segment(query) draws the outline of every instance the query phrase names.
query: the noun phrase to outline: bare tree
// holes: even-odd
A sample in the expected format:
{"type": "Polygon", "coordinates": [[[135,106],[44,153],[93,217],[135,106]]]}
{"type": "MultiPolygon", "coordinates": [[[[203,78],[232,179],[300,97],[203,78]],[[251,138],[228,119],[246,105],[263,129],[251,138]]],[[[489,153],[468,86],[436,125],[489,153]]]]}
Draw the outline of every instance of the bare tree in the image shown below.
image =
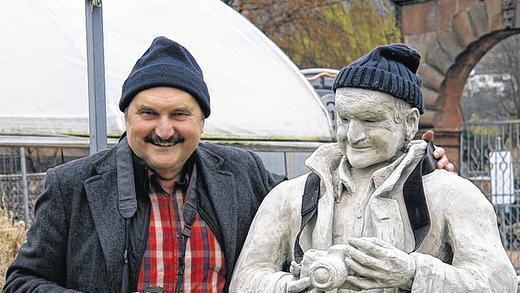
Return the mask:
{"type": "Polygon", "coordinates": [[[300,67],[327,67],[338,68],[343,66],[365,53],[377,45],[399,41],[400,35],[393,15],[383,15],[384,6],[376,6],[374,1],[350,0],[242,0],[226,1],[222,0],[247,18],[272,40],[300,67]]]}
{"type": "MultiPolygon", "coordinates": [[[[495,106],[495,110],[502,113],[503,117],[495,117],[499,119],[520,119],[520,35],[514,35],[500,42],[482,58],[475,68],[476,74],[502,76],[502,81],[504,84],[504,90],[500,93],[493,93],[488,88],[481,91],[488,96],[477,97],[474,102],[478,103],[484,99],[492,102],[495,106]]],[[[493,113],[488,112],[492,109],[482,109],[481,117],[491,117],[493,113]],[[487,114],[483,111],[485,110],[489,113],[487,114]]]]}

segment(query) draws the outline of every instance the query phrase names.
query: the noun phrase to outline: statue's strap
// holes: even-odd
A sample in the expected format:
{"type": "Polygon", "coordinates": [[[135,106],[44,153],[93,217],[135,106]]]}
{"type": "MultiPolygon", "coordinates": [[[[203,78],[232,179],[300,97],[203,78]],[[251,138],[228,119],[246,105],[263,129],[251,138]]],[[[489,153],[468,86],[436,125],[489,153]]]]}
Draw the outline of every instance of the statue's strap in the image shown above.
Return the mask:
{"type": "MultiPolygon", "coordinates": [[[[409,218],[414,233],[415,245],[414,251],[417,250],[429,231],[430,225],[430,218],[429,214],[423,186],[422,177],[423,176],[432,172],[436,169],[436,164],[437,160],[433,157],[434,146],[432,142],[429,142],[427,147],[425,156],[421,160],[421,161],[412,172],[405,182],[403,188],[403,195],[409,218]]],[[[304,228],[308,223],[317,213],[317,208],[320,190],[320,179],[318,175],[311,172],[308,176],[306,180],[302,201],[300,229],[296,237],[294,248],[294,259],[298,264],[302,261],[304,253],[299,242],[300,236],[304,228]]]]}
{"type": "Polygon", "coordinates": [[[301,219],[301,223],[299,233],[297,234],[294,246],[294,260],[299,264],[303,258],[304,254],[299,242],[300,236],[304,228],[307,224],[317,213],[317,207],[320,190],[320,179],[318,175],[312,172],[307,177],[304,189],[304,193],[302,198],[301,219]]]}
{"type": "Polygon", "coordinates": [[[432,172],[436,169],[437,160],[433,156],[434,146],[432,142],[429,142],[426,151],[425,155],[406,180],[403,186],[403,196],[408,215],[413,232],[415,241],[415,246],[414,251],[418,249],[426,236],[429,230],[431,222],[423,185],[422,176],[423,176],[432,172]]]}

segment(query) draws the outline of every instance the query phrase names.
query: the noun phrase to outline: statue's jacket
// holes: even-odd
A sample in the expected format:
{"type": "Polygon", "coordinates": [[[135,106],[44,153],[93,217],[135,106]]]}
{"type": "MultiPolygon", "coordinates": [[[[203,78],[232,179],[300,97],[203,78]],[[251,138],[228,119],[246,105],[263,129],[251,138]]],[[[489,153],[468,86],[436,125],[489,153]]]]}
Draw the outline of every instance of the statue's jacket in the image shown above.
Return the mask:
{"type": "MultiPolygon", "coordinates": [[[[445,170],[436,170],[421,177],[430,220],[429,230],[417,247],[403,198],[403,185],[407,178],[424,156],[426,147],[426,142],[412,141],[408,150],[391,164],[376,171],[372,177],[372,190],[355,213],[343,215],[333,214],[341,194],[339,186],[349,186],[349,182],[339,183],[337,171],[345,161],[337,143],[320,146],[305,163],[320,179],[320,192],[316,218],[306,225],[300,236],[300,244],[304,252],[311,248],[326,251],[331,245],[344,243],[345,238],[337,234],[335,226],[347,223],[353,225],[354,237],[377,237],[412,255],[416,263],[416,272],[410,292],[497,292],[516,292],[517,280],[514,269],[501,243],[493,206],[471,182],[445,170]]],[[[270,192],[260,207],[251,227],[234,272],[230,292],[285,292],[287,283],[297,278],[283,269],[294,259],[295,238],[300,230],[302,197],[308,173],[297,178],[281,183],[270,192]]],[[[404,292],[396,288],[368,290],[363,292],[404,292]]],[[[337,292],[358,292],[339,288],[337,292]]]]}

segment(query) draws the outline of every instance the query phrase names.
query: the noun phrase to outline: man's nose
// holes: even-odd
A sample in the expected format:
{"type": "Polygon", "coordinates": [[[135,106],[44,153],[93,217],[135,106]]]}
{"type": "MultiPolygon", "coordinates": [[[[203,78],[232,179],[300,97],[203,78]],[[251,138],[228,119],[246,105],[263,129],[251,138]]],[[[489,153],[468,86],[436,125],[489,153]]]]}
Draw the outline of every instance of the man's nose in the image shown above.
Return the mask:
{"type": "Polygon", "coordinates": [[[350,145],[354,145],[362,141],[366,138],[366,133],[364,127],[362,127],[358,122],[351,120],[353,121],[350,121],[348,130],[347,134],[347,138],[350,145]]]}
{"type": "Polygon", "coordinates": [[[165,140],[169,138],[175,134],[174,124],[173,123],[169,118],[170,117],[165,117],[161,116],[155,129],[155,134],[160,137],[160,138],[165,140]]]}

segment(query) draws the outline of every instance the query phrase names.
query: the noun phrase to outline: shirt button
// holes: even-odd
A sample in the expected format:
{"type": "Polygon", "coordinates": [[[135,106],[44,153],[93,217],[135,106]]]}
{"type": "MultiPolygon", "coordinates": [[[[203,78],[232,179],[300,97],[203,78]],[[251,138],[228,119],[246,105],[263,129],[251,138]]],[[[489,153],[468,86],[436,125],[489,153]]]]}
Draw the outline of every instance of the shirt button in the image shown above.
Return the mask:
{"type": "Polygon", "coordinates": [[[361,214],[357,214],[357,216],[355,216],[359,219],[363,218],[362,217],[362,215],[361,214]]]}
{"type": "Polygon", "coordinates": [[[181,234],[178,232],[176,232],[176,237],[179,238],[180,238],[181,234]]]}

